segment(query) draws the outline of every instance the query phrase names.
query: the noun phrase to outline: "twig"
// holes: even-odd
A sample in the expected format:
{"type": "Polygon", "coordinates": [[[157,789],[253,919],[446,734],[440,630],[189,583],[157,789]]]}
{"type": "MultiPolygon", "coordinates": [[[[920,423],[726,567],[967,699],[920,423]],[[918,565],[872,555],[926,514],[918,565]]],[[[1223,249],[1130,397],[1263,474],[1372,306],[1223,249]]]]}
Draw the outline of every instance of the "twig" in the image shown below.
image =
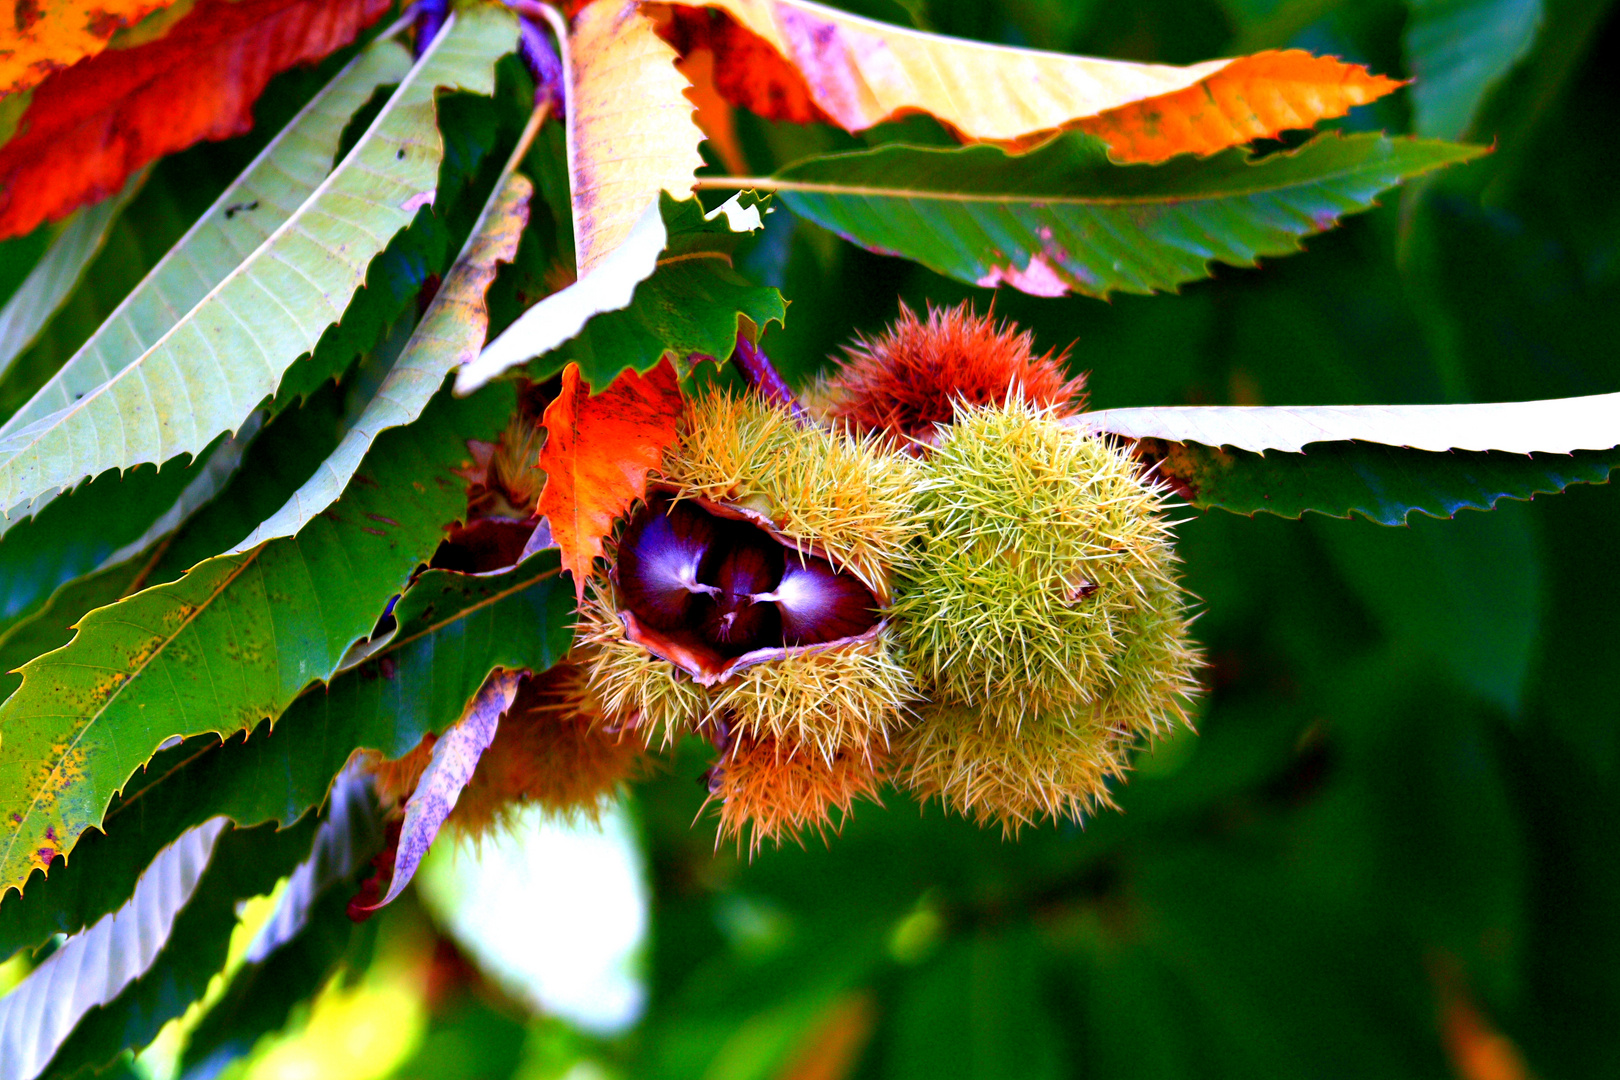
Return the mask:
{"type": "Polygon", "coordinates": [[[802,423],[809,423],[810,418],[802,406],[776,370],[766,354],[744,336],[739,334],[732,358],[747,382],[765,399],[776,402],[786,407],[793,416],[802,423]]]}
{"type": "Polygon", "coordinates": [[[423,55],[438,35],[446,21],[447,7],[447,0],[416,0],[414,26],[415,31],[414,46],[414,54],[418,59],[423,55]]]}
{"type": "Polygon", "coordinates": [[[535,105],[549,104],[552,112],[560,119],[564,119],[565,102],[563,65],[560,57],[547,34],[533,21],[525,17],[520,23],[520,55],[536,84],[535,105]]]}

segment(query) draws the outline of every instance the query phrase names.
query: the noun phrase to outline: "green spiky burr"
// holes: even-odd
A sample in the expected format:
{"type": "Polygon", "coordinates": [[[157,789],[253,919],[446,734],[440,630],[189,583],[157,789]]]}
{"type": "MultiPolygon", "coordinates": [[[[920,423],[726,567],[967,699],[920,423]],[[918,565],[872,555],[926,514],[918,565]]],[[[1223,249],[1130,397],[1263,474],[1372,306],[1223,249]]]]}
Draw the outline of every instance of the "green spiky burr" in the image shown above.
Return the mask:
{"type": "MultiPolygon", "coordinates": [[[[1045,411],[1016,400],[1004,406],[962,408],[923,463],[913,505],[923,539],[898,571],[892,613],[901,642],[927,696],[940,705],[964,707],[1015,728],[1026,715],[1066,711],[1097,701],[1134,676],[1126,668],[1137,654],[1125,648],[1152,597],[1177,594],[1163,490],[1143,477],[1135,461],[1100,438],[1078,436],[1045,411]]],[[[1185,650],[1183,624],[1161,626],[1185,650]]]]}

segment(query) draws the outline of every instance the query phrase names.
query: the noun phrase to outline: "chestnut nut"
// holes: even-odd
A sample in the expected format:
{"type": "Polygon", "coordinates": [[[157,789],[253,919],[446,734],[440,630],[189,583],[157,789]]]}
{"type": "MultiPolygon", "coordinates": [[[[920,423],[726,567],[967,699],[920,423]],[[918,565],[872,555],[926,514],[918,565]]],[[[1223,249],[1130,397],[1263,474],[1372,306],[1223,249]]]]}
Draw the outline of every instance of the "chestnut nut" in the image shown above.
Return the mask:
{"type": "Polygon", "coordinates": [[[719,518],[695,503],[654,496],[629,520],[620,541],[615,575],[623,605],[642,622],[661,631],[691,636],[724,655],[738,656],[756,649],[825,643],[862,634],[879,622],[878,602],[871,590],[854,576],[835,569],[826,559],[792,550],[762,528],[745,521],[719,518]]]}

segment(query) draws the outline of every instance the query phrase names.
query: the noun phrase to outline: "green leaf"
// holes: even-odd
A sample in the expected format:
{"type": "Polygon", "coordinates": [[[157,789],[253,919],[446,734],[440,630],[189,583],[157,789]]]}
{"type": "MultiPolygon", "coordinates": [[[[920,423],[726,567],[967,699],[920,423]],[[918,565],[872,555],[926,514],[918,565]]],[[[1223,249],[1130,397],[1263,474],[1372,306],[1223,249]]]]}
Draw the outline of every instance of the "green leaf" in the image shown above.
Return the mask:
{"type": "Polygon", "coordinates": [[[112,224],[104,244],[56,312],[0,380],[0,418],[11,418],[50,380],[139,283],[185,229],[182,207],[186,197],[162,182],[165,175],[172,176],[178,167],[160,163],[147,183],[112,224]]]}
{"type": "Polygon", "coordinates": [[[66,222],[27,277],[0,309],[0,380],[4,377],[13,362],[30,344],[71,292],[106,240],[111,226],[146,177],[144,170],[131,177],[119,194],[78,211],[66,222]]]}
{"type": "Polygon", "coordinates": [[[535,373],[561,370],[570,360],[577,361],[591,386],[603,391],[622,370],[651,370],[667,351],[681,357],[696,353],[723,360],[730,356],[742,317],[762,328],[771,321],[783,324],[787,306],[777,289],[752,285],[732,268],[732,253],[744,235],[734,231],[732,205],[742,228],[750,228],[757,215],[753,201],[728,204],[727,212],[708,220],[696,199],[678,201],[663,193],[659,208],[660,230],[650,213],[626,242],[585,279],[549,297],[528,310],[457,376],[457,393],[469,392],[532,357],[545,356],[535,373]],[[663,246],[651,268],[627,270],[620,264],[638,261],[649,243],[663,246]]]}
{"type": "Polygon", "coordinates": [[[1236,149],[1203,160],[1182,156],[1158,167],[1111,164],[1101,141],[1073,133],[1027,155],[1011,156],[989,145],[937,150],[897,145],[800,161],[777,173],[771,186],[795,212],[871,250],[910,258],[953,278],[989,287],[1005,283],[1034,295],[1055,296],[1071,291],[1102,297],[1114,291],[1150,293],[1209,276],[1211,262],[1253,267],[1259,257],[1295,253],[1301,238],[1333,227],[1343,215],[1369,208],[1378,193],[1404,179],[1482,154],[1484,148],[1366,135],[1325,133],[1296,150],[1258,158],[1236,149]]]}
{"type": "Polygon", "coordinates": [[[6,752],[0,767],[0,892],[21,887],[34,867],[47,867],[57,851],[68,851],[87,827],[98,824],[111,798],[168,737],[250,730],[265,718],[276,718],[310,683],[331,679],[351,645],[369,631],[382,608],[437,546],[443,527],[464,512],[465,484],[454,472],[467,457],[467,441],[494,439],[514,408],[510,390],[461,400],[442,399],[415,424],[381,437],[339,503],[311,521],[298,536],[272,541],[250,551],[207,559],[177,581],[155,587],[85,616],[71,645],[26,664],[21,688],[0,707],[6,752]]]}
{"type": "Polygon", "coordinates": [[[353,150],[290,217],[130,365],[70,405],[0,439],[0,510],[8,511],[101,471],[198,452],[215,436],[240,424],[277,386],[295,359],[314,348],[325,329],[337,320],[364,279],[369,262],[434,196],[443,143],[436,126],[435,92],[441,86],[492,92],[495,61],[516,46],[516,19],[503,9],[478,5],[456,14],[414,67],[353,150]]]}
{"type": "Polygon", "coordinates": [[[181,1080],[212,1080],[230,1063],[251,1053],[260,1038],[285,1028],[294,1009],[317,994],[341,965],[355,969],[357,957],[375,936],[377,920],[358,925],[347,917],[347,905],[359,882],[351,879],[346,885],[330,888],[318,898],[309,922],[297,936],[259,963],[247,963],[233,975],[221,998],[205,1013],[188,1039],[182,1058],[181,1080]]]}
{"type": "Polygon", "coordinates": [[[0,628],[33,610],[58,587],[98,568],[119,549],[137,540],[177,501],[192,477],[203,472],[209,453],[192,462],[174,461],[160,468],[145,464],[121,476],[113,471],[48,504],[37,516],[23,520],[0,537],[0,628]]]}
{"type": "Polygon", "coordinates": [[[8,1037],[0,1041],[0,1056],[7,1077],[29,1080],[36,1076],[69,1076],[85,1066],[104,1066],[123,1050],[143,1047],[205,992],[209,981],[225,963],[239,901],[268,891],[308,853],[316,822],[313,816],[291,829],[235,830],[216,820],[191,831],[152,865],[127,907],[67,942],[3,1001],[8,1037]]]}
{"type": "Polygon", "coordinates": [[[283,1027],[293,1006],[318,992],[332,971],[354,953],[356,944],[370,936],[345,915],[349,900],[383,839],[382,821],[368,774],[352,766],[335,781],[328,809],[313,842],[310,856],[291,874],[276,911],[249,948],[242,966],[235,972],[220,999],[209,1010],[189,1036],[180,1066],[185,1080],[211,1078],[233,1060],[250,1052],[259,1037],[283,1027]]]}
{"type": "Polygon", "coordinates": [[[445,146],[434,205],[421,208],[408,228],[397,234],[367,268],[365,286],[355,293],[340,321],[326,328],[312,355],[300,359],[288,371],[277,390],[272,412],[315,391],[323,382],[338,377],[357,356],[376,352],[402,320],[416,321],[419,300],[429,280],[448,273],[459,239],[467,237],[486,203],[494,177],[487,176],[490,153],[503,138],[503,121],[511,112],[511,103],[500,98],[506,83],[498,65],[496,99],[466,93],[440,94],[437,100],[439,127],[445,146]]]}
{"type": "MultiPolygon", "coordinates": [[[[146,533],[127,546],[141,549],[118,562],[111,561],[123,551],[109,553],[106,566],[58,588],[36,611],[23,615],[0,635],[0,672],[10,672],[72,640],[72,627],[91,610],[112,603],[137,590],[174,581],[199,562],[223,552],[253,528],[303,484],[335,446],[341,415],[341,393],[331,386],[300,407],[284,411],[248,446],[242,463],[217,494],[213,492],[221,477],[213,473],[216,463],[224,473],[236,448],[222,447],[176,500],[144,508],[143,518],[168,510],[146,533]],[[176,532],[166,532],[168,520],[189,516],[196,500],[209,500],[176,532]]],[[[120,524],[103,503],[82,501],[85,494],[142,512],[139,500],[150,489],[138,482],[151,473],[143,467],[124,478],[131,488],[126,498],[114,473],[103,477],[49,505],[37,518],[23,523],[0,540],[0,559],[50,559],[29,542],[37,539],[45,547],[62,543],[64,557],[100,551],[94,538],[70,544],[65,538],[89,519],[110,527],[120,524]],[[56,531],[41,531],[41,524],[61,526],[56,531]]],[[[22,680],[16,674],[0,674],[0,700],[9,695],[22,680]]],[[[31,591],[25,582],[14,588],[31,591]]]]}
{"type": "Polygon", "coordinates": [[[397,42],[381,38],[366,48],[292,119],[184,234],[51,380],[0,428],[2,437],[69,406],[125,368],[162,339],[175,325],[292,217],[331,172],[345,125],[380,85],[397,82],[411,67],[408,51],[397,42]]]}
{"type": "Polygon", "coordinates": [[[1339,518],[1358,513],[1383,525],[1404,525],[1413,512],[1448,518],[1463,509],[1489,510],[1502,498],[1523,500],[1560,491],[1575,483],[1605,483],[1613,469],[1620,466],[1620,449],[1522,455],[1503,452],[1463,451],[1435,452],[1361,442],[1314,442],[1301,453],[1272,452],[1265,454],[1211,448],[1195,443],[1165,443],[1144,439],[1150,457],[1160,457],[1159,473],[1173,480],[1195,506],[1251,515],[1263,511],[1295,519],[1308,510],[1339,518]]]}
{"type": "Polygon", "coordinates": [[[60,587],[36,610],[22,618],[0,635],[0,702],[11,695],[22,682],[16,671],[29,661],[67,644],[73,638],[73,626],[90,611],[114,602],[126,594],[140,576],[144,567],[140,561],[128,561],[76,579],[60,587]]]}
{"type": "Polygon", "coordinates": [[[778,289],[754,285],[735,271],[727,252],[698,250],[664,256],[652,276],[637,286],[629,308],[603,313],[587,323],[580,335],[539,366],[541,370],[559,370],[570,360],[578,362],[586,382],[599,390],[607,388],[622,370],[648,371],[668,352],[682,358],[695,354],[723,361],[731,356],[743,317],[762,331],[769,322],[784,325],[787,305],[778,289]]]}
{"type": "Polygon", "coordinates": [[[1543,18],[1543,0],[1407,0],[1411,12],[1404,36],[1404,50],[1415,79],[1411,89],[1414,132],[1427,137],[1459,138],[1469,130],[1485,95],[1531,51],[1543,18]]]}
{"type": "Polygon", "coordinates": [[[9,624],[39,606],[56,588],[92,571],[136,558],[179,527],[222,489],[242,462],[244,447],[257,432],[257,422],[251,422],[239,437],[224,437],[193,462],[174,461],[157,468],[144,464],[122,475],[108,473],[51,502],[37,515],[18,524],[0,538],[0,636],[9,632],[9,624]]]}
{"type": "Polygon", "coordinates": [[[776,288],[755,286],[734,271],[728,259],[718,255],[694,255],[679,263],[663,266],[638,288],[629,309],[606,313],[592,320],[575,340],[539,366],[539,370],[560,370],[570,359],[579,363],[585,380],[594,388],[605,389],[624,370],[644,372],[655,366],[666,351],[682,358],[696,354],[724,361],[732,353],[743,316],[762,329],[769,322],[784,323],[787,306],[776,288]]]}
{"type": "Polygon", "coordinates": [[[325,797],[329,784],[356,748],[367,747],[397,758],[460,718],[468,701],[494,667],[545,669],[561,658],[572,644],[573,589],[560,580],[558,553],[548,549],[501,575],[471,576],[439,570],[425,572],[395,605],[396,629],[361,661],[296,699],[270,730],[263,726],[244,740],[193,739],[158,754],[113,803],[102,820],[105,833],[92,831],[81,838],[70,859],[22,893],[0,900],[0,958],[41,943],[57,932],[74,932],[126,901],[140,872],[162,848],[193,826],[219,815],[245,826],[271,821],[289,825],[325,797]]]}
{"type": "Polygon", "coordinates": [[[380,432],[414,421],[453,369],[476,356],[484,341],[489,321],[483,297],[495,275],[497,261],[511,262],[527,218],[526,206],[533,188],[525,177],[513,174],[492,195],[465,246],[392,368],[332,455],[278,512],[265,521],[233,550],[241,551],[275,537],[291,535],[338,498],[380,432]]]}

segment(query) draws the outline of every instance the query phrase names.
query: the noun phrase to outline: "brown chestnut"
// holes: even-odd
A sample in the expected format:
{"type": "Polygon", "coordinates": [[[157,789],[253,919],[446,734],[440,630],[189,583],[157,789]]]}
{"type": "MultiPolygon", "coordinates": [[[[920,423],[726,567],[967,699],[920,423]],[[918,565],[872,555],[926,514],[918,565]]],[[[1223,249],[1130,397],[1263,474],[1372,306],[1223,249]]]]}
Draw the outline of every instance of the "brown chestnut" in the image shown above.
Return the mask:
{"type": "Polygon", "coordinates": [[[690,623],[696,598],[716,595],[720,590],[699,580],[704,560],[714,555],[717,530],[715,519],[690,503],[649,502],[629,523],[620,541],[616,569],[617,580],[624,605],[649,625],[667,631],[690,623]]]}
{"type": "Polygon", "coordinates": [[[706,641],[723,651],[739,655],[752,649],[781,645],[780,618],[773,605],[754,603],[753,594],[773,588],[780,579],[783,563],[782,547],[760,530],[751,526],[737,524],[728,529],[719,542],[725,548],[717,563],[711,579],[718,588],[712,607],[704,606],[701,630],[706,641]]]}
{"type": "Polygon", "coordinates": [[[752,598],[758,604],[773,603],[780,613],[784,642],[788,645],[814,644],[860,635],[878,622],[877,601],[870,589],[852,575],[837,572],[825,559],[789,554],[778,586],[772,591],[756,593],[752,598]]]}

